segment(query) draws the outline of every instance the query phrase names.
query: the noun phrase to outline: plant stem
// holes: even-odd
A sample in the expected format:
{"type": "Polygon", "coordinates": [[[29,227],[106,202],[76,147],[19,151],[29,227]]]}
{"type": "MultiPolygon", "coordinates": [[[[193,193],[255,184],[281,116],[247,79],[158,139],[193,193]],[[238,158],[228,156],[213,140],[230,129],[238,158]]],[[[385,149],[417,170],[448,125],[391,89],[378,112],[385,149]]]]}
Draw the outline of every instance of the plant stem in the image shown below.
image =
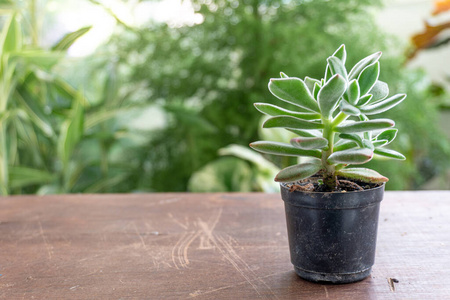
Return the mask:
{"type": "Polygon", "coordinates": [[[327,160],[329,156],[333,153],[334,138],[334,134],[333,125],[331,121],[327,119],[323,120],[324,127],[323,134],[323,138],[327,139],[328,143],[328,147],[322,151],[322,165],[324,169],[323,180],[324,178],[324,183],[329,189],[334,190],[336,186],[335,166],[328,163],[327,160]]]}

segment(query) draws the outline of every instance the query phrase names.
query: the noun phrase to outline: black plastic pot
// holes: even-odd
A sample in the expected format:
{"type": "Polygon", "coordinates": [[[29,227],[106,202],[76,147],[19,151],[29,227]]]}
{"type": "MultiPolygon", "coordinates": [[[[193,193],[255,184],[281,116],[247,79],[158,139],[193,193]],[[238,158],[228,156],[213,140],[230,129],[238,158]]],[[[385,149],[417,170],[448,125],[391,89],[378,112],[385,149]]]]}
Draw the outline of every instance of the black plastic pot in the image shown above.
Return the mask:
{"type": "Polygon", "coordinates": [[[281,184],[281,193],[285,206],[287,227],[291,258],[297,274],[304,279],[315,282],[344,283],[359,281],[370,275],[374,263],[379,211],[379,207],[384,195],[384,185],[369,190],[340,193],[328,193],[295,191],[291,192],[285,185],[281,184]]]}

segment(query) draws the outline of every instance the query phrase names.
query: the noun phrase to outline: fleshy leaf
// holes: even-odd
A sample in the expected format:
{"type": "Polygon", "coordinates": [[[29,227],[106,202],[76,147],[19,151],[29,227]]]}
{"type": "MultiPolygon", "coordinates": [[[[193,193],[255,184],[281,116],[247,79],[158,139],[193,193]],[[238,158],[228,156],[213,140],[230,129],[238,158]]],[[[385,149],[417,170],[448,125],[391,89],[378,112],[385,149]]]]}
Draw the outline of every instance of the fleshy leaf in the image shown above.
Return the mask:
{"type": "Polygon", "coordinates": [[[330,65],[331,74],[333,75],[338,74],[342,76],[346,81],[347,77],[347,72],[343,63],[340,59],[334,56],[332,56],[327,59],[327,60],[329,67],[330,65]]]}
{"type": "Polygon", "coordinates": [[[398,94],[384,100],[381,100],[370,105],[365,106],[360,108],[361,112],[367,115],[371,115],[381,113],[390,109],[402,102],[406,97],[406,94],[398,94]]]}
{"type": "Polygon", "coordinates": [[[313,91],[313,95],[315,99],[318,99],[318,94],[321,88],[321,86],[317,83],[315,83],[313,91]]]}
{"type": "Polygon", "coordinates": [[[366,168],[345,168],[338,171],[336,171],[336,175],[339,176],[344,177],[348,179],[360,181],[368,183],[381,183],[386,182],[389,180],[388,178],[383,176],[377,172],[373,170],[366,168]]]}
{"type": "Polygon", "coordinates": [[[296,134],[299,136],[304,137],[321,137],[322,135],[322,133],[318,130],[305,130],[297,129],[287,128],[287,130],[296,134]]]}
{"type": "Polygon", "coordinates": [[[357,106],[360,107],[364,106],[365,105],[372,100],[373,96],[374,95],[368,94],[364,96],[359,99],[358,102],[357,106]]]}
{"type": "Polygon", "coordinates": [[[318,101],[322,115],[327,119],[331,118],[333,112],[339,103],[339,100],[345,91],[346,89],[346,82],[340,74],[336,74],[322,87],[318,94],[318,101]]]}
{"type": "Polygon", "coordinates": [[[329,157],[328,156],[327,162],[331,164],[362,164],[367,162],[371,160],[373,156],[373,152],[369,149],[365,148],[362,148],[358,149],[351,149],[332,153],[329,157]]]}
{"type": "Polygon", "coordinates": [[[320,86],[320,81],[316,79],[308,77],[307,75],[304,80],[304,82],[308,88],[311,93],[313,93],[314,88],[315,84],[319,84],[320,86]]]}
{"type": "Polygon", "coordinates": [[[387,144],[391,143],[395,138],[397,134],[398,130],[394,128],[392,128],[384,131],[377,135],[376,140],[377,138],[377,141],[383,140],[387,140],[387,144]]]}
{"type": "Polygon", "coordinates": [[[337,127],[336,130],[341,133],[348,133],[363,132],[384,129],[395,126],[395,122],[389,119],[376,119],[374,120],[362,121],[344,124],[337,127]]]}
{"type": "Polygon", "coordinates": [[[250,144],[250,147],[260,152],[270,154],[288,156],[308,156],[320,158],[322,153],[318,150],[305,150],[294,147],[288,144],[276,142],[262,141],[258,141],[250,144]]]}
{"type": "Polygon", "coordinates": [[[388,141],[386,140],[375,140],[377,141],[373,141],[372,144],[375,148],[380,147],[382,147],[388,144],[388,141]]]}
{"type": "Polygon", "coordinates": [[[354,148],[359,147],[354,141],[347,140],[343,140],[343,139],[336,143],[333,149],[334,153],[335,152],[341,151],[354,148]]]}
{"type": "Polygon", "coordinates": [[[342,139],[350,140],[355,142],[358,146],[362,148],[363,146],[363,139],[358,134],[354,133],[342,133],[338,136],[342,139]]]}
{"type": "Polygon", "coordinates": [[[278,116],[280,115],[291,116],[306,120],[309,120],[320,119],[320,114],[316,113],[306,113],[291,111],[271,104],[265,103],[254,103],[254,105],[258,111],[259,111],[264,114],[271,116],[278,116]]]}
{"type": "Polygon", "coordinates": [[[351,115],[356,116],[360,115],[360,110],[356,107],[350,104],[345,100],[343,99],[340,103],[340,110],[348,115],[351,115]]]}
{"type": "Polygon", "coordinates": [[[378,61],[381,56],[382,52],[377,52],[363,59],[356,64],[355,65],[351,70],[348,75],[348,80],[356,79],[364,69],[368,66],[373,64],[378,61]]]}
{"type": "Polygon", "coordinates": [[[317,103],[311,94],[306,85],[301,79],[297,78],[286,78],[276,79],[272,78],[270,81],[268,86],[271,93],[279,99],[284,101],[304,108],[316,112],[320,111],[317,103]]]}
{"type": "Polygon", "coordinates": [[[358,82],[360,89],[360,93],[361,95],[365,95],[370,91],[377,81],[379,76],[380,70],[380,63],[378,62],[365,68],[361,73],[358,78],[358,82]]]}
{"type": "Polygon", "coordinates": [[[379,80],[378,80],[370,91],[369,93],[373,95],[373,100],[376,101],[383,99],[385,99],[389,94],[389,89],[387,84],[386,83],[379,80]]]}
{"type": "Polygon", "coordinates": [[[282,170],[276,175],[275,180],[277,182],[294,182],[311,176],[317,173],[321,168],[321,164],[320,160],[315,160],[312,162],[304,163],[291,166],[286,168],[282,170]]]}
{"type": "Polygon", "coordinates": [[[280,72],[280,77],[283,78],[289,78],[289,76],[282,72],[280,72]]]}
{"type": "Polygon", "coordinates": [[[346,51],[345,46],[343,43],[333,54],[332,56],[337,57],[340,61],[341,59],[342,64],[345,65],[347,55],[346,51]]]}
{"type": "Polygon", "coordinates": [[[262,127],[265,128],[273,128],[280,127],[284,128],[303,129],[321,129],[323,128],[323,124],[313,122],[304,120],[289,116],[278,116],[270,118],[264,122],[262,127]]]}
{"type": "Polygon", "coordinates": [[[322,149],[328,146],[328,142],[325,138],[319,137],[297,137],[299,138],[294,138],[290,140],[291,145],[298,148],[307,150],[314,149],[322,149]]]}
{"type": "Polygon", "coordinates": [[[403,160],[407,159],[406,158],[404,155],[396,151],[389,149],[380,148],[376,148],[374,151],[375,154],[386,157],[394,159],[403,160]]]}
{"type": "Polygon", "coordinates": [[[349,84],[346,94],[347,94],[347,99],[350,104],[355,105],[357,104],[360,96],[360,90],[359,85],[357,80],[352,80],[349,84]]]}

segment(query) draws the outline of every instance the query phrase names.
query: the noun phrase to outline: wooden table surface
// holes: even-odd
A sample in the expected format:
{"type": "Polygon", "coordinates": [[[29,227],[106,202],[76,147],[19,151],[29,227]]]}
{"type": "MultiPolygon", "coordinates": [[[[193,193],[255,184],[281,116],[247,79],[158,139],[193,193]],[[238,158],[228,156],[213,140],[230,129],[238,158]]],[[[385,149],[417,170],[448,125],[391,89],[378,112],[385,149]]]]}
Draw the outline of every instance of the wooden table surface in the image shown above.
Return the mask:
{"type": "Polygon", "coordinates": [[[361,282],[343,285],[326,285],[310,283],[301,279],[296,275],[290,262],[283,204],[278,194],[150,194],[19,196],[0,198],[0,299],[269,299],[450,299],[450,191],[428,192],[387,192],[381,206],[376,260],[372,275],[361,282]]]}

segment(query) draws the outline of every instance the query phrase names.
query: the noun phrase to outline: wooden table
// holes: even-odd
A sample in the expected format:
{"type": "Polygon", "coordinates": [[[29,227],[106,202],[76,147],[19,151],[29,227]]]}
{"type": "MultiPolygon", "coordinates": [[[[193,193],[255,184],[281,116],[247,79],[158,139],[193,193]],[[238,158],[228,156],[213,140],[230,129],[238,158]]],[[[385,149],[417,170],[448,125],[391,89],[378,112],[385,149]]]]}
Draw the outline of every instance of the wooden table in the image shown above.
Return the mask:
{"type": "Polygon", "coordinates": [[[358,283],[342,285],[321,285],[304,281],[295,274],[289,258],[283,203],[276,194],[151,194],[20,196],[0,198],[0,299],[273,299],[450,299],[450,192],[387,192],[382,203],[376,260],[372,276],[358,283]]]}

